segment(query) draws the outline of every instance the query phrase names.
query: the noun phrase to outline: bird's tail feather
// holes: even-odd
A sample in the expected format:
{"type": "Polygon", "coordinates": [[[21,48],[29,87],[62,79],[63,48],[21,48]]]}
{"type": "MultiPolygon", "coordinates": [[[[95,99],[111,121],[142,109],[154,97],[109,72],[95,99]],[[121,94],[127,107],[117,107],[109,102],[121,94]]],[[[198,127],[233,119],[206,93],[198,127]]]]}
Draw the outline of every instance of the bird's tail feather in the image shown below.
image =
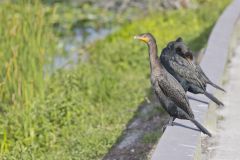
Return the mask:
{"type": "Polygon", "coordinates": [[[206,92],[204,92],[205,97],[206,96],[218,105],[220,106],[224,106],[225,105],[210,93],[206,92]]]}
{"type": "Polygon", "coordinates": [[[212,136],[210,132],[203,126],[197,121],[195,119],[191,119],[191,123],[192,122],[197,126],[199,130],[210,137],[212,136]]]}
{"type": "Polygon", "coordinates": [[[210,81],[206,82],[215,88],[220,90],[224,92],[226,92],[224,89],[210,81]]]}

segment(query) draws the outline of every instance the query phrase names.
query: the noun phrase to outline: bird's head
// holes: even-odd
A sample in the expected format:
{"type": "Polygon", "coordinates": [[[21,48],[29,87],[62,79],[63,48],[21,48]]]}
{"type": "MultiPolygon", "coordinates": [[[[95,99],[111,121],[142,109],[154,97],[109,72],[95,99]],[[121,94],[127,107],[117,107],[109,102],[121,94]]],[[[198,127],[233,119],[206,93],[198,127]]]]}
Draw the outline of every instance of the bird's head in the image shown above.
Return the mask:
{"type": "Polygon", "coordinates": [[[171,43],[171,46],[170,47],[178,54],[182,56],[191,60],[193,59],[193,54],[192,52],[186,45],[183,41],[184,40],[180,37],[178,38],[177,38],[175,42],[171,43]]]}
{"type": "Polygon", "coordinates": [[[137,39],[142,41],[148,44],[152,43],[152,42],[156,43],[155,39],[151,33],[145,33],[141,34],[134,36],[134,39],[137,39]]]}

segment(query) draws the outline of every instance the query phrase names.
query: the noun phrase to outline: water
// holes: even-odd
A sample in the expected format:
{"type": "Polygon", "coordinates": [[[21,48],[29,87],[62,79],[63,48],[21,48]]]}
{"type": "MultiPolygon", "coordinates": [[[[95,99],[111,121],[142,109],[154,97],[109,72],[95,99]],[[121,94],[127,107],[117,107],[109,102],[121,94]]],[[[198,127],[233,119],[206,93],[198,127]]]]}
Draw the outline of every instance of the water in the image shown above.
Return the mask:
{"type": "Polygon", "coordinates": [[[84,45],[87,44],[91,43],[99,39],[101,39],[105,37],[110,33],[113,31],[109,29],[102,29],[96,30],[92,28],[88,28],[84,29],[76,29],[74,30],[75,36],[65,37],[61,39],[58,45],[58,49],[64,51],[65,55],[60,54],[56,54],[54,58],[53,59],[52,64],[44,66],[44,71],[51,74],[52,73],[57,70],[62,68],[66,69],[70,69],[80,62],[84,63],[88,61],[89,57],[88,53],[84,52],[84,45]]]}

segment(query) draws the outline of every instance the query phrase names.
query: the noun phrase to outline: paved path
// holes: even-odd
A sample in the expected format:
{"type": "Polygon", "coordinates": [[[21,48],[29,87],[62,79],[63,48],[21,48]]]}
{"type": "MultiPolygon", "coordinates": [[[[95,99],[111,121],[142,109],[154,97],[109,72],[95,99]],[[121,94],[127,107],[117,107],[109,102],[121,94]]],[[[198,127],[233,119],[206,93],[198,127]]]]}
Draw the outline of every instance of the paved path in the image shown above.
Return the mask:
{"type": "Polygon", "coordinates": [[[240,160],[240,42],[238,46],[235,50],[235,54],[232,58],[232,60],[228,70],[229,74],[229,79],[228,83],[225,87],[227,91],[227,92],[224,97],[224,102],[226,107],[220,111],[218,112],[223,116],[223,120],[221,121],[220,122],[217,133],[217,145],[213,148],[215,148],[215,154],[212,159],[213,160],[240,160]]]}

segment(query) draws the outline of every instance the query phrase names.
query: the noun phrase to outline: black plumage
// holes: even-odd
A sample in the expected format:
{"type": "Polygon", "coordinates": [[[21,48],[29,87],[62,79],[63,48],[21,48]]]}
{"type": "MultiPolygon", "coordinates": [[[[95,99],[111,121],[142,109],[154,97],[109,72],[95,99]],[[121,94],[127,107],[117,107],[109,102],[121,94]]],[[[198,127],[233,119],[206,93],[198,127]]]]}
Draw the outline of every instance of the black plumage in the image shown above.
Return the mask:
{"type": "Polygon", "coordinates": [[[176,118],[189,120],[195,124],[203,133],[208,135],[211,136],[210,132],[199,123],[195,120],[194,115],[191,108],[185,92],[183,88],[175,78],[170,74],[167,71],[158,59],[156,42],[153,36],[149,33],[145,33],[134,37],[136,38],[134,39],[138,39],[143,41],[147,43],[149,51],[150,66],[151,72],[151,83],[154,90],[163,108],[168,112],[171,117],[176,118]]]}
{"type": "Polygon", "coordinates": [[[200,65],[194,63],[193,60],[193,56],[191,51],[186,46],[181,38],[179,38],[175,41],[169,42],[166,48],[164,48],[161,54],[160,59],[161,62],[167,70],[170,73],[175,77],[185,90],[195,94],[203,94],[205,95],[214,102],[219,105],[224,106],[224,104],[206,90],[207,84],[209,84],[216,88],[221,90],[223,91],[225,90],[215,84],[211,81],[209,79],[205,74],[201,68],[200,65]]]}

